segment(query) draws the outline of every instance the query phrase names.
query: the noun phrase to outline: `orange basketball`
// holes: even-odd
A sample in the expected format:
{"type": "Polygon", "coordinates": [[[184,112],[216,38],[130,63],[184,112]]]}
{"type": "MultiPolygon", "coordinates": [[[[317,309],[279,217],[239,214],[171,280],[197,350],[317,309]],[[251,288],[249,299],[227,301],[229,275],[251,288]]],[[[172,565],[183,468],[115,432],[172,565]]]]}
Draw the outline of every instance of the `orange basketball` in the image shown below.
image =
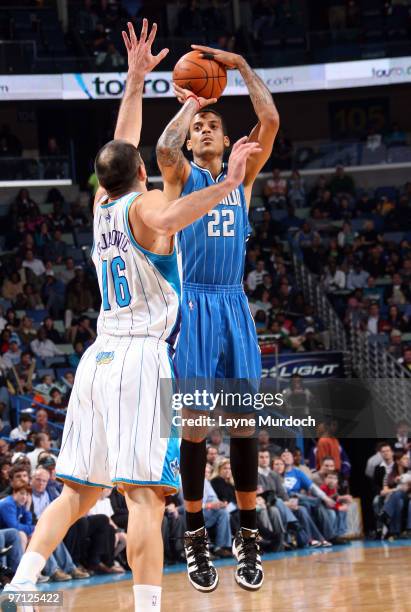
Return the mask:
{"type": "Polygon", "coordinates": [[[180,58],[175,67],[173,73],[173,81],[181,87],[188,89],[197,95],[207,99],[220,97],[226,86],[227,82],[227,73],[225,67],[213,60],[211,56],[203,58],[200,51],[193,50],[180,58]]]}

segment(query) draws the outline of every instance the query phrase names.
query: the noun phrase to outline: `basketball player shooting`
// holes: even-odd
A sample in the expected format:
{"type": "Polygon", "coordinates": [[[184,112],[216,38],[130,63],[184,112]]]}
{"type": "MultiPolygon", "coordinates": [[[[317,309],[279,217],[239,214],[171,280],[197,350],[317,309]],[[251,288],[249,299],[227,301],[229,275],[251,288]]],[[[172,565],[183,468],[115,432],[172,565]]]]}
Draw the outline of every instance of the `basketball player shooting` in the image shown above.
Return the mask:
{"type": "MultiPolygon", "coordinates": [[[[249,142],[257,142],[261,147],[248,158],[243,182],[202,219],[180,232],[179,240],[183,261],[182,327],[175,358],[178,375],[182,379],[236,379],[259,380],[261,375],[261,359],[254,323],[242,285],[246,244],[249,233],[248,212],[254,181],[270,156],[279,125],[279,116],[271,95],[264,83],[240,55],[192,44],[207,59],[212,58],[228,69],[238,69],[248,89],[258,122],[249,136],[249,142]]],[[[157,144],[157,160],[163,176],[165,193],[171,200],[179,196],[197,192],[225,180],[227,171],[223,164],[224,151],[230,144],[223,119],[209,104],[216,101],[205,99],[175,85],[176,94],[183,107],[165,129],[157,144]],[[192,151],[194,161],[190,164],[181,151],[186,141],[187,150],[192,151]]],[[[198,591],[209,592],[217,588],[218,576],[210,558],[202,508],[203,487],[206,459],[205,430],[184,428],[181,449],[181,472],[186,514],[187,530],[185,537],[188,578],[198,591]]],[[[230,459],[240,514],[241,528],[233,541],[233,552],[238,562],[235,575],[237,583],[245,589],[255,590],[261,587],[263,578],[256,525],[257,441],[254,437],[232,437],[230,444],[230,459]]],[[[184,417],[192,417],[194,413],[184,410],[184,417]]]]}
{"type": "Polygon", "coordinates": [[[150,51],[156,32],[155,23],[148,36],[148,20],[144,20],[139,41],[130,23],[128,34],[123,33],[128,55],[128,76],[126,90],[120,109],[114,140],[105,145],[97,154],[95,166],[99,184],[94,206],[94,245],[92,256],[96,269],[102,301],[96,341],[84,354],[77,371],[66,418],[61,450],[57,464],[57,476],[65,482],[62,494],[42,514],[8,591],[31,591],[48,558],[74,522],[87,513],[100,497],[102,489],[119,485],[124,492],[129,512],[127,558],[133,573],[135,609],[141,612],[160,610],[163,560],[163,544],[161,534],[165,495],[179,489],[179,439],[160,437],[159,379],[174,377],[170,354],[178,333],[181,284],[177,256],[174,246],[174,234],[204,215],[243,182],[248,156],[261,151],[259,145],[243,138],[234,146],[225,180],[207,189],[170,202],[160,190],[147,192],[145,167],[138,151],[142,118],[142,100],[145,76],[168,54],[166,48],[154,57],[150,51]]]}

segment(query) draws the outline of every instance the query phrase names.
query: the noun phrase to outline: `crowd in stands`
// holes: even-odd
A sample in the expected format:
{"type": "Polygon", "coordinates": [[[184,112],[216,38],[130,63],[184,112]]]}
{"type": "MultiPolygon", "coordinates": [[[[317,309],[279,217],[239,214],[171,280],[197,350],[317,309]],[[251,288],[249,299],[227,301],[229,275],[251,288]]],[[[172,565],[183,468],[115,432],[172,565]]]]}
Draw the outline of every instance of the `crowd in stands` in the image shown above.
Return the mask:
{"type": "Polygon", "coordinates": [[[252,301],[251,307],[260,333],[272,332],[281,338],[280,349],[309,350],[326,347],[327,343],[323,325],[294,284],[285,246],[287,240],[294,252],[299,252],[309,270],[316,275],[347,327],[352,325],[368,332],[371,337],[385,344],[396,359],[410,368],[411,312],[411,182],[406,183],[402,189],[387,186],[367,191],[356,187],[354,178],[340,165],[330,177],[320,176],[309,190],[298,171],[293,171],[287,180],[277,167],[264,185],[262,207],[248,251],[246,285],[252,301]]]}

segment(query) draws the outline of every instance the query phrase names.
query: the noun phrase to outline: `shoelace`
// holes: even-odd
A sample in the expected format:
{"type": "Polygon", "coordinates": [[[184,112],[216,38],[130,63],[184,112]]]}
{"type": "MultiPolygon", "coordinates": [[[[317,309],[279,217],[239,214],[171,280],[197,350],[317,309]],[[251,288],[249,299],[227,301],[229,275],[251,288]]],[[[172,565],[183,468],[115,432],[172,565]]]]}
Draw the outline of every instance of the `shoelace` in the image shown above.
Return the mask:
{"type": "Polygon", "coordinates": [[[187,548],[191,549],[194,556],[197,567],[199,572],[205,572],[209,570],[210,564],[209,558],[207,554],[207,542],[205,536],[190,539],[190,542],[187,548]]]}
{"type": "Polygon", "coordinates": [[[247,538],[241,537],[243,557],[242,561],[243,565],[251,568],[255,568],[255,567],[259,553],[259,546],[256,537],[251,537],[247,538]]]}

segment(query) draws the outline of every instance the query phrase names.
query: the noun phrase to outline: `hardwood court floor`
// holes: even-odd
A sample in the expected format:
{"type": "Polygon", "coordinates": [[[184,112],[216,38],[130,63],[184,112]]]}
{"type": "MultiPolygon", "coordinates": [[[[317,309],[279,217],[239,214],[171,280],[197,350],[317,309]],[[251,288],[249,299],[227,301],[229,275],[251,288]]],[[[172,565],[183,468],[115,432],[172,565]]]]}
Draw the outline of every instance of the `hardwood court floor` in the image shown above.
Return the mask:
{"type": "MultiPolygon", "coordinates": [[[[185,574],[181,572],[168,573],[164,578],[162,612],[261,612],[316,611],[331,610],[335,612],[367,611],[372,612],[411,612],[411,541],[397,545],[368,545],[357,544],[334,551],[321,551],[304,554],[289,555],[265,561],[265,582],[263,588],[255,593],[246,592],[237,586],[233,577],[233,566],[219,567],[220,583],[217,591],[208,595],[199,594],[188,584],[185,574]]],[[[131,587],[131,582],[126,580],[92,586],[69,589],[64,591],[64,610],[84,612],[88,610],[102,612],[134,611],[131,587]]]]}

